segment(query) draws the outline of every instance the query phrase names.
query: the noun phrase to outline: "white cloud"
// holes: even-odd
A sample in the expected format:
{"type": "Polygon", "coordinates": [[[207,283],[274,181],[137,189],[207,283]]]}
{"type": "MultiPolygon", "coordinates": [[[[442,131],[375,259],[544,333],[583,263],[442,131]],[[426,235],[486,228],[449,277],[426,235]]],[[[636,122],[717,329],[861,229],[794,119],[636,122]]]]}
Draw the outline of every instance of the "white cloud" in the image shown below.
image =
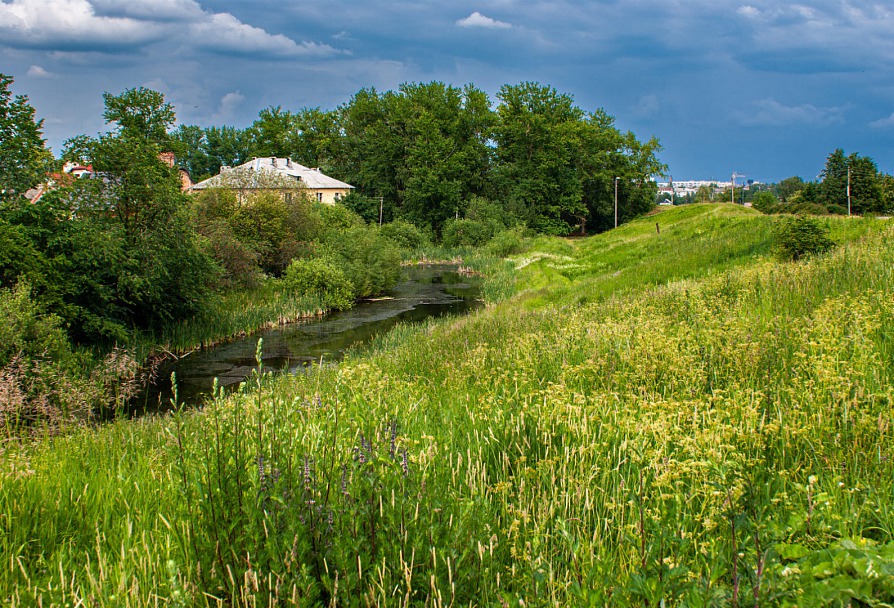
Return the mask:
{"type": "Polygon", "coordinates": [[[228,13],[214,13],[206,11],[194,0],[48,0],[12,0],[0,2],[0,46],[12,46],[67,52],[107,51],[113,48],[133,50],[164,39],[187,51],[191,47],[236,54],[284,57],[320,56],[344,53],[327,45],[310,42],[298,42],[282,34],[274,34],[245,23],[228,13]]]}
{"type": "Polygon", "coordinates": [[[839,107],[821,108],[808,103],[796,106],[786,106],[771,98],[754,102],[758,109],[755,114],[743,117],[743,122],[754,125],[775,126],[808,125],[822,125],[839,124],[844,122],[844,114],[845,108],[839,107]]]}
{"type": "Polygon", "coordinates": [[[890,116],[871,122],[870,126],[874,128],[890,128],[894,127],[894,111],[890,116]]]}
{"type": "Polygon", "coordinates": [[[190,39],[199,47],[215,51],[232,52],[242,55],[252,53],[267,54],[284,57],[329,55],[343,53],[328,45],[309,42],[297,43],[289,37],[279,34],[270,34],[264,30],[244,23],[228,13],[218,13],[190,26],[190,39]]]}
{"type": "Polygon", "coordinates": [[[762,12],[757,8],[753,6],[749,5],[744,5],[737,8],[736,12],[740,15],[747,18],[757,18],[761,16],[762,12]]]}
{"type": "Polygon", "coordinates": [[[144,23],[128,18],[97,16],[91,4],[85,0],[14,0],[0,3],[0,34],[7,44],[42,48],[69,49],[73,46],[105,47],[109,45],[139,44],[158,38],[161,34],[160,28],[151,23],[144,23]]]}
{"type": "Polygon", "coordinates": [[[211,118],[211,122],[214,124],[226,123],[230,121],[234,118],[236,111],[242,105],[245,100],[245,96],[239,91],[227,92],[221,99],[217,111],[211,118]]]}
{"type": "Polygon", "coordinates": [[[31,65],[27,72],[27,76],[35,78],[47,78],[52,77],[52,74],[42,67],[38,65],[31,65]]]}
{"type": "Polygon", "coordinates": [[[461,27],[478,27],[490,29],[501,29],[512,28],[511,24],[493,19],[483,15],[480,12],[476,11],[467,17],[459,20],[455,23],[461,27]]]}

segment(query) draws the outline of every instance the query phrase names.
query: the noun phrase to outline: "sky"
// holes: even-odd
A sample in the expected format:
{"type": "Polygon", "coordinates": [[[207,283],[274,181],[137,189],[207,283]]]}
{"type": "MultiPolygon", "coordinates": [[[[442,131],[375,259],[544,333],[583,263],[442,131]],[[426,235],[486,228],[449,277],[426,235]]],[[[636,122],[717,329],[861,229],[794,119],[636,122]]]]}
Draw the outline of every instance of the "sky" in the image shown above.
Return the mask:
{"type": "Polygon", "coordinates": [[[894,174],[894,5],[888,0],[816,0],[802,4],[776,0],[416,0],[250,0],[0,0],[0,72],[14,77],[13,93],[27,95],[43,122],[48,145],[58,154],[66,138],[105,131],[102,95],[142,86],[162,92],[176,109],[179,124],[250,126],[262,109],[273,106],[295,111],[305,107],[336,108],[362,89],[395,90],[401,83],[438,81],[457,86],[472,84],[488,93],[495,105],[500,86],[530,81],[553,86],[587,112],[602,108],[615,118],[619,129],[633,131],[642,141],[656,135],[664,148],[659,156],[675,179],[728,179],[733,172],[758,181],[773,182],[794,175],[813,181],[835,148],[872,157],[883,171],[894,174]]]}

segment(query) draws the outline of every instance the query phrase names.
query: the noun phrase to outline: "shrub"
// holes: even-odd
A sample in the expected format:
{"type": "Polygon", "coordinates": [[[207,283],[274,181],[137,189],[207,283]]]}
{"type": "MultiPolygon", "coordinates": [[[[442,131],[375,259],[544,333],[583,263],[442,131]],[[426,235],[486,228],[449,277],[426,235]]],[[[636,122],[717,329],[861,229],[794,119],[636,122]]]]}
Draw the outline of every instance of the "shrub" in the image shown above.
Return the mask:
{"type": "Polygon", "coordinates": [[[494,233],[506,228],[516,221],[516,218],[500,204],[484,198],[475,196],[468,201],[465,213],[465,218],[471,220],[475,220],[485,224],[491,227],[494,233]]]}
{"type": "Polygon", "coordinates": [[[316,208],[324,231],[330,231],[334,230],[339,231],[365,224],[364,218],[342,204],[329,204],[317,203],[316,208]]]}
{"type": "Polygon", "coordinates": [[[812,202],[799,202],[784,206],[781,212],[786,213],[804,215],[827,215],[828,211],[825,205],[812,202]]]}
{"type": "Polygon", "coordinates": [[[28,359],[44,358],[65,362],[71,355],[70,346],[65,332],[61,326],[61,320],[57,316],[44,314],[32,300],[30,285],[19,282],[14,289],[0,289],[0,318],[5,319],[0,325],[0,366],[4,366],[17,357],[24,357],[28,359]]]}
{"type": "Polygon", "coordinates": [[[339,310],[346,310],[353,306],[354,296],[354,287],[344,273],[333,260],[326,258],[314,258],[310,259],[293,260],[288,266],[282,279],[287,288],[302,296],[315,296],[320,299],[324,307],[339,310]]]}
{"type": "Polygon", "coordinates": [[[774,213],[779,206],[779,200],[770,192],[763,191],[755,194],[752,200],[752,204],[753,208],[766,214],[774,213]]]}
{"type": "Polygon", "coordinates": [[[843,206],[835,204],[830,204],[826,206],[828,213],[838,215],[848,215],[848,209],[843,206]]]}
{"type": "Polygon", "coordinates": [[[485,246],[486,252],[497,257],[503,258],[524,251],[524,228],[520,226],[509,229],[504,230],[496,234],[485,246]]]}
{"type": "Polygon", "coordinates": [[[823,253],[833,247],[834,243],[828,236],[828,228],[824,227],[816,220],[803,215],[792,218],[787,218],[780,221],[776,228],[774,239],[774,249],[778,257],[785,260],[798,260],[806,256],[823,253]]]}
{"type": "Polygon", "coordinates": [[[449,222],[444,228],[442,236],[442,242],[445,247],[479,247],[483,245],[492,238],[494,231],[492,226],[482,221],[469,219],[462,219],[449,222]]]}
{"type": "Polygon", "coordinates": [[[400,248],[406,250],[415,250],[420,248],[429,244],[429,238],[417,227],[413,224],[403,220],[398,220],[383,225],[380,230],[381,236],[400,248]]]}
{"type": "Polygon", "coordinates": [[[379,294],[393,287],[399,279],[401,255],[398,248],[380,234],[378,228],[373,226],[361,225],[338,232],[330,233],[323,247],[324,253],[330,257],[344,270],[345,274],[354,287],[355,299],[379,294]]]}

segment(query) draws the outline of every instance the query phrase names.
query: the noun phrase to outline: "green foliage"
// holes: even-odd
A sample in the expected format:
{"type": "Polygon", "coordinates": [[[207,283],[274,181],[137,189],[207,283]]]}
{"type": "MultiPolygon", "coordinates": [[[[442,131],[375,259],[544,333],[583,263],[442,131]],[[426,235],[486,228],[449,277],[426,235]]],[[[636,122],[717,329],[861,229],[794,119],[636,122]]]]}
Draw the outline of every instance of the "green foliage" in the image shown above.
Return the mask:
{"type": "Polygon", "coordinates": [[[352,191],[339,202],[345,207],[361,217],[368,223],[374,224],[378,224],[380,213],[380,204],[381,206],[382,218],[383,222],[389,222],[393,221],[393,205],[390,205],[386,208],[380,201],[378,197],[367,196],[360,194],[356,191],[352,191]]]}
{"type": "Polygon", "coordinates": [[[344,273],[333,260],[325,258],[309,258],[311,259],[293,260],[288,266],[283,276],[284,285],[299,296],[312,296],[318,298],[323,308],[327,309],[342,310],[350,309],[354,302],[354,290],[353,286],[344,273]]]}
{"type": "Polygon", "coordinates": [[[443,231],[442,238],[442,244],[447,247],[454,248],[467,248],[480,247],[489,241],[494,235],[494,227],[489,223],[482,221],[469,219],[450,220],[446,225],[443,231]]]}
{"type": "Polygon", "coordinates": [[[771,192],[763,191],[755,194],[752,200],[752,207],[766,214],[774,213],[779,206],[779,200],[771,192]]]}
{"type": "Polygon", "coordinates": [[[344,274],[353,286],[355,299],[367,297],[382,293],[395,285],[399,277],[401,256],[399,250],[393,243],[382,236],[375,226],[358,225],[333,233],[329,233],[322,247],[323,251],[344,274]]]}
{"type": "Polygon", "coordinates": [[[781,180],[775,187],[778,198],[783,202],[788,202],[790,197],[801,190],[805,185],[804,181],[799,176],[794,176],[781,180]]]}
{"type": "Polygon", "coordinates": [[[46,173],[49,169],[52,156],[45,148],[42,133],[43,120],[35,120],[35,109],[29,104],[26,96],[13,96],[9,89],[13,82],[11,77],[0,72],[0,203],[20,197],[29,189],[35,187],[46,178],[46,173]]]}
{"type": "Polygon", "coordinates": [[[0,289],[0,316],[4,321],[0,326],[0,369],[19,356],[29,360],[36,359],[45,359],[64,361],[71,357],[71,350],[60,317],[41,311],[33,299],[30,284],[19,283],[12,289],[0,289]]]}
{"type": "Polygon", "coordinates": [[[509,213],[507,209],[500,204],[482,197],[474,196],[466,203],[464,215],[465,219],[474,220],[490,226],[493,232],[497,232],[517,223],[517,219],[509,213]]]}
{"type": "Polygon", "coordinates": [[[501,102],[497,110],[499,121],[495,134],[497,162],[494,173],[500,198],[506,201],[511,211],[538,232],[549,234],[568,234],[576,225],[604,230],[613,225],[615,178],[618,178],[619,215],[624,222],[653,208],[657,188],[650,178],[664,169],[656,156],[661,147],[655,138],[643,144],[631,133],[622,133],[615,127],[613,118],[601,110],[588,114],[573,104],[571,96],[558,93],[554,88],[528,82],[513,86],[503,86],[498,95],[501,102]]]}
{"type": "Polygon", "coordinates": [[[894,461],[891,409],[894,270],[891,228],[883,221],[828,218],[832,233],[850,243],[802,264],[781,264],[766,255],[772,218],[731,205],[687,205],[645,218],[591,239],[536,238],[525,259],[500,264],[520,278],[520,292],[469,317],[398,328],[336,366],[315,367],[302,374],[253,377],[242,392],[195,411],[137,421],[119,420],[89,432],[26,445],[4,443],[0,467],[0,595],[28,605],[117,605],[124,580],[131,605],[423,605],[435,598],[455,605],[616,606],[778,606],[891,604],[894,461]],[[548,269],[550,287],[530,287],[548,269]]]}
{"type": "Polygon", "coordinates": [[[175,124],[176,116],[172,105],[166,102],[162,93],[142,87],[127,90],[117,96],[109,93],[103,93],[105,108],[103,115],[107,123],[115,123],[117,127],[117,135],[124,137],[132,137],[161,147],[166,152],[169,141],[168,130],[175,124]]]}
{"type": "Polygon", "coordinates": [[[397,220],[392,222],[385,224],[380,228],[380,235],[385,239],[391,242],[402,250],[411,251],[419,249],[431,243],[427,235],[414,225],[408,222],[401,220],[397,220]]]}
{"type": "MultiPolygon", "coordinates": [[[[338,172],[367,196],[383,197],[386,210],[417,225],[438,232],[448,218],[454,216],[464,200],[486,189],[490,155],[488,143],[494,119],[486,94],[470,85],[461,89],[435,82],[426,84],[402,84],[397,91],[380,94],[373,89],[360,90],[341,110],[341,119],[344,129],[344,166],[338,172]]],[[[377,221],[378,209],[374,215],[364,214],[365,219],[377,221]]]]}
{"type": "Polygon", "coordinates": [[[855,152],[847,156],[840,147],[829,155],[821,175],[820,194],[818,202],[848,208],[848,190],[850,194],[851,212],[855,214],[876,213],[883,212],[886,208],[881,186],[882,181],[876,164],[870,157],[862,157],[855,152]]]}
{"type": "Polygon", "coordinates": [[[316,204],[316,210],[319,215],[322,232],[342,232],[348,229],[365,225],[363,218],[346,206],[339,204],[330,205],[328,204],[316,204]]]}
{"type": "Polygon", "coordinates": [[[894,600],[894,543],[879,545],[867,539],[843,539],[821,548],[813,549],[801,544],[781,543],[774,548],[781,559],[768,571],[768,578],[783,606],[877,606],[890,605],[894,600]]]}
{"type": "Polygon", "coordinates": [[[525,228],[518,226],[510,229],[503,230],[495,234],[487,243],[484,250],[491,255],[502,258],[521,253],[525,250],[525,228]]]}
{"type": "Polygon", "coordinates": [[[777,225],[774,237],[774,248],[778,256],[785,260],[798,260],[807,256],[824,253],[833,247],[834,243],[828,236],[829,230],[816,220],[803,215],[782,219],[777,225]]]}

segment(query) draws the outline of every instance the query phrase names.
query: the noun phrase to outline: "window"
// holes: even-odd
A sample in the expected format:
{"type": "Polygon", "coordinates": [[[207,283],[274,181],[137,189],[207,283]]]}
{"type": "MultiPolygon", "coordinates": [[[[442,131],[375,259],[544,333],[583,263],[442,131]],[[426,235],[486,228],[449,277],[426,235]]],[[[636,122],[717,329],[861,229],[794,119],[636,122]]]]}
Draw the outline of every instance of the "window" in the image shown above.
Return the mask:
{"type": "Polygon", "coordinates": [[[323,196],[321,192],[317,192],[316,194],[317,200],[318,202],[322,202],[322,200],[323,196]]]}

